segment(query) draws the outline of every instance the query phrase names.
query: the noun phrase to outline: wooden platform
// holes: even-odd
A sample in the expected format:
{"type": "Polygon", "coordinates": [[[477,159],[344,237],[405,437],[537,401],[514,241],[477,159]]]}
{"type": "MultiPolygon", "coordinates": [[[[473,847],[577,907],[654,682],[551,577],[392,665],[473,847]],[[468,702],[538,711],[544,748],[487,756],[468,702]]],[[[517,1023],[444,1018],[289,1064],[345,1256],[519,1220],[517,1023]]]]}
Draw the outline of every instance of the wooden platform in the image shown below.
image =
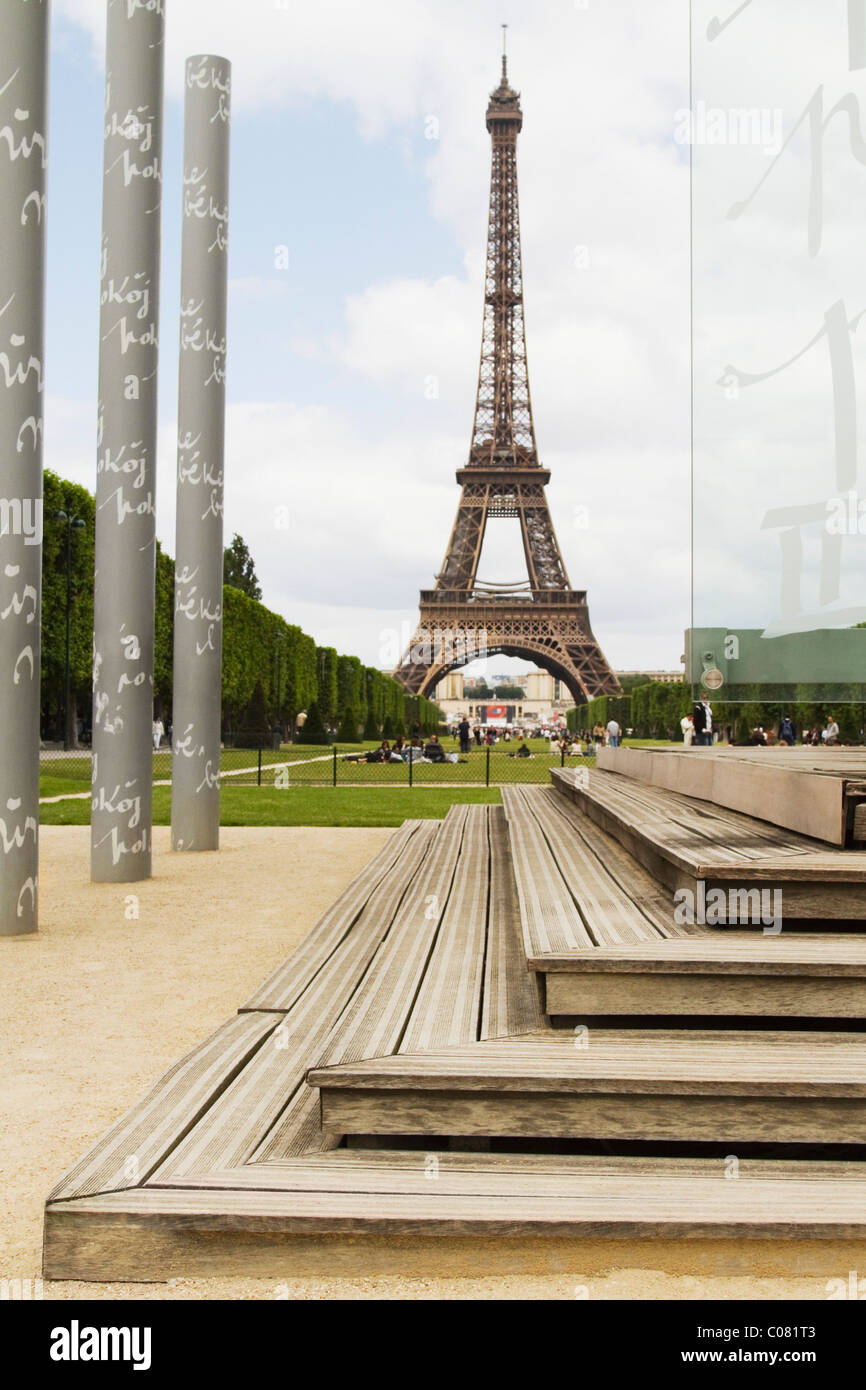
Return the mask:
{"type": "Polygon", "coordinates": [[[515,1136],[537,1138],[683,1142],[813,1144],[866,1142],[866,1038],[860,1034],[667,1031],[642,1032],[595,1029],[552,1032],[406,1056],[401,1054],[311,1071],[308,1081],[322,1089],[322,1126],[333,1135],[515,1136]]]}
{"type": "Polygon", "coordinates": [[[826,1018],[866,1019],[866,935],[784,930],[776,935],[757,930],[676,924],[671,894],[587,814],[550,789],[504,789],[527,963],[543,983],[543,1005],[547,1015],[583,1018],[624,1016],[826,1018]]]}
{"type": "Polygon", "coordinates": [[[863,848],[866,843],[866,750],[860,748],[714,747],[708,748],[673,745],[669,748],[603,748],[598,751],[597,768],[618,773],[651,785],[714,803],[839,847],[863,848]]]}
{"type": "Polygon", "coordinates": [[[553,786],[610,835],[661,884],[673,891],[686,889],[696,896],[719,889],[724,892],[777,891],[782,895],[784,922],[866,922],[866,850],[831,850],[815,840],[728,809],[610,771],[565,769],[552,769],[553,786]]]}
{"type": "MultiPolygon", "coordinates": [[[[655,999],[655,1032],[590,1028],[588,1050],[574,1046],[584,1035],[555,1029],[542,1006],[545,991],[590,988],[597,1007],[608,981],[671,979],[682,989],[769,976],[791,992],[791,1013],[819,1001],[804,981],[836,991],[824,1004],[840,1017],[861,1006],[863,959],[833,940],[824,956],[806,959],[805,945],[741,940],[733,968],[734,933],[672,928],[667,894],[618,844],[555,794],[541,787],[500,807],[454,806],[444,822],[407,821],[291,955],[227,1022],[178,1063],[61,1178],[45,1206],[45,1275],[50,1278],[150,1280],[190,1274],[324,1272],[346,1267],[408,1271],[562,1268],[578,1240],[625,1238],[770,1241],[797,1236],[866,1243],[864,1168],[848,1161],[812,1162],[809,1144],[865,1141],[863,1041],[830,1027],[797,1037],[677,1029],[672,1000],[655,999]],[[460,1152],[493,1136],[500,1142],[625,1139],[633,1134],[650,1143],[728,1137],[803,1145],[804,1159],[792,1166],[767,1155],[729,1183],[719,1157],[673,1160],[662,1154],[601,1159],[592,1153],[460,1152]],[[420,1151],[396,1145],[360,1152],[344,1145],[355,1134],[432,1136],[420,1151]],[[421,1105],[425,1116],[405,1129],[408,1107],[421,1105]],[[335,1106],[362,1107],[361,1122],[335,1106]]],[[[642,1012],[628,992],[604,998],[606,1011],[642,1012]]]]}
{"type": "Polygon", "coordinates": [[[609,1259],[624,1264],[636,1258],[632,1241],[641,1240],[641,1257],[662,1268],[667,1257],[657,1241],[691,1241],[687,1258],[693,1271],[792,1273],[791,1239],[815,1241],[808,1251],[799,1246],[794,1268],[830,1276],[861,1258],[866,1246],[866,1185],[861,1165],[843,1162],[751,1161],[644,1159],[378,1151],[366,1153],[342,1149],[315,1158],[243,1167],[207,1183],[173,1188],[143,1187],[52,1205],[47,1212],[44,1261],[47,1278],[142,1282],[221,1274],[282,1280],[288,1276],[399,1272],[414,1276],[558,1272],[585,1268],[600,1257],[588,1243],[602,1238],[613,1246],[609,1259]]]}

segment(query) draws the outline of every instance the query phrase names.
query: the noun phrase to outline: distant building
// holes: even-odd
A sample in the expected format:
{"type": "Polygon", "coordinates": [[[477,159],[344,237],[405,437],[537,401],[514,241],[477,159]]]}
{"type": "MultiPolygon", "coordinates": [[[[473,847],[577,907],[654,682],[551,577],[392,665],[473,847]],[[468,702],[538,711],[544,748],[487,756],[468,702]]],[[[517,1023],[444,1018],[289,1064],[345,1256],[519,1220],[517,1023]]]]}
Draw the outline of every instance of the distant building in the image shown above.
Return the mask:
{"type": "Polygon", "coordinates": [[[639,675],[647,678],[651,682],[662,682],[667,683],[685,681],[685,675],[683,669],[673,671],[644,671],[640,670],[624,671],[615,671],[617,678],[621,681],[625,678],[632,678],[639,675]]]}
{"type": "Polygon", "coordinates": [[[523,699],[475,695],[471,686],[459,671],[452,671],[442,679],[431,693],[431,697],[443,711],[449,724],[455,724],[465,715],[471,723],[502,725],[516,724],[528,727],[564,723],[567,711],[575,705],[565,684],[546,672],[537,671],[491,677],[488,688],[495,688],[494,682],[522,688],[525,693],[523,699]]]}

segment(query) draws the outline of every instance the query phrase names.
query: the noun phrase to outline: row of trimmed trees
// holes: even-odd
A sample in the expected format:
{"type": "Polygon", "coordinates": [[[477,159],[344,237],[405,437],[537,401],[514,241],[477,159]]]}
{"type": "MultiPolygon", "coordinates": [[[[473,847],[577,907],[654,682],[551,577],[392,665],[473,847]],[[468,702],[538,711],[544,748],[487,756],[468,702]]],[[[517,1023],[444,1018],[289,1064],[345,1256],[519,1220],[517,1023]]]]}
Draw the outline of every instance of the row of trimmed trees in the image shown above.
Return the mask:
{"type": "MultiPolygon", "coordinates": [[[[408,695],[396,680],[352,656],[339,655],[334,648],[317,646],[314,639],[251,596],[259,589],[251,568],[246,592],[229,584],[224,587],[222,689],[223,719],[227,738],[258,737],[277,729],[290,737],[300,713],[307,712],[304,740],[325,743],[335,735],[341,742],[436,731],[442,716],[432,701],[408,695]]],[[[69,528],[70,638],[70,731],[74,734],[90,723],[93,636],[94,498],[86,489],[45,470],[43,503],[42,738],[60,741],[63,737],[67,595],[67,525],[57,513],[84,524],[69,528]]],[[[171,717],[174,602],[174,562],[157,544],[154,693],[155,709],[167,723],[171,717]]]]}
{"type": "Polygon", "coordinates": [[[317,693],[309,708],[308,716],[300,735],[301,742],[317,745],[330,740],[330,734],[335,733],[337,743],[346,743],[404,736],[415,734],[428,735],[436,732],[442,720],[441,710],[432,702],[424,697],[409,695],[397,681],[375,668],[366,667],[355,656],[340,656],[333,647],[316,647],[317,693]]]}
{"type": "MultiPolygon", "coordinates": [[[[782,718],[787,715],[792,719],[798,740],[804,731],[825,726],[831,714],[840,727],[840,740],[863,743],[866,726],[866,706],[856,703],[815,702],[803,697],[809,693],[808,688],[792,687],[789,702],[761,699],[761,686],[754,686],[740,693],[753,696],[735,704],[712,698],[715,726],[738,743],[745,743],[755,728],[777,731],[782,718]]],[[[634,737],[682,740],[681,720],[694,706],[691,686],[685,682],[648,682],[625,695],[600,697],[568,712],[567,725],[574,732],[616,719],[622,728],[632,728],[634,737]]],[[[778,697],[778,687],[772,693],[778,697]]]]}

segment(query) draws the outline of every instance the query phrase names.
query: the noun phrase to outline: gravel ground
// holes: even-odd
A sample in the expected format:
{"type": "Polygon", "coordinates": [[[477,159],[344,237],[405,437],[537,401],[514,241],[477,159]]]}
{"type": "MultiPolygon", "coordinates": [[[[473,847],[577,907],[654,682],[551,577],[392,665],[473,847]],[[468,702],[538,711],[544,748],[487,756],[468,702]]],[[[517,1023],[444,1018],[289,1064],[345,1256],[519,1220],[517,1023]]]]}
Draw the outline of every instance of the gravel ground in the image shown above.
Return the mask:
{"type": "MultiPolygon", "coordinates": [[[[225,1019],[301,938],[326,907],[393,833],[384,829],[278,828],[225,828],[219,855],[171,855],[167,827],[154,833],[154,878],[134,885],[91,885],[87,827],[43,827],[41,834],[41,930],[34,937],[0,939],[2,955],[3,1130],[0,1136],[0,1278],[35,1278],[40,1268],[42,1204],[56,1178],[174,1061],[225,1019]]],[[[815,1244],[790,1242],[789,1277],[760,1270],[758,1249],[751,1258],[746,1244],[717,1260],[713,1274],[684,1245],[584,1243],[565,1273],[461,1278],[365,1277],[361,1260],[356,1277],[288,1279],[279,1284],[259,1279],[181,1279],[158,1285],[50,1283],[43,1287],[44,1298],[163,1299],[660,1299],[825,1298],[828,1277],[848,1278],[847,1252],[819,1275],[793,1272],[815,1268],[815,1244]]]]}

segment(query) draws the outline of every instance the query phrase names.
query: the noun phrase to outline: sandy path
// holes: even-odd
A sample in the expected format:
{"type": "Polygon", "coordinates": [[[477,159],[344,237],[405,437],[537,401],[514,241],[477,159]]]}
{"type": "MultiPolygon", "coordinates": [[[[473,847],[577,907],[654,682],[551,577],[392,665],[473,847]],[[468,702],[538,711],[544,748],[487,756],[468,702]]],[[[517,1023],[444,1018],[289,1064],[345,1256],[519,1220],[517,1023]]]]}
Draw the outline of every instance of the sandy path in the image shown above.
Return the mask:
{"type": "MultiPolygon", "coordinates": [[[[94,885],[89,882],[88,827],[43,827],[41,834],[41,930],[36,937],[2,939],[3,1128],[0,1137],[0,1278],[34,1278],[40,1267],[42,1203],[57,1177],[174,1061],[228,1016],[299,940],[326,907],[393,832],[387,829],[225,828],[220,855],[173,856],[167,827],[155,829],[154,879],[138,885],[94,885]]],[[[726,1275],[697,1276],[684,1247],[658,1247],[642,1261],[640,1244],[615,1254],[601,1242],[585,1248],[575,1267],[556,1275],[412,1279],[395,1277],[347,1278],[271,1281],[238,1279],[180,1280],[164,1285],[45,1284],[47,1298],[569,1298],[825,1298],[827,1277],[847,1278],[847,1265],[817,1276],[749,1278],[750,1261],[741,1254],[726,1275]]],[[[814,1250],[793,1241],[789,1269],[813,1267],[814,1250]]]]}

